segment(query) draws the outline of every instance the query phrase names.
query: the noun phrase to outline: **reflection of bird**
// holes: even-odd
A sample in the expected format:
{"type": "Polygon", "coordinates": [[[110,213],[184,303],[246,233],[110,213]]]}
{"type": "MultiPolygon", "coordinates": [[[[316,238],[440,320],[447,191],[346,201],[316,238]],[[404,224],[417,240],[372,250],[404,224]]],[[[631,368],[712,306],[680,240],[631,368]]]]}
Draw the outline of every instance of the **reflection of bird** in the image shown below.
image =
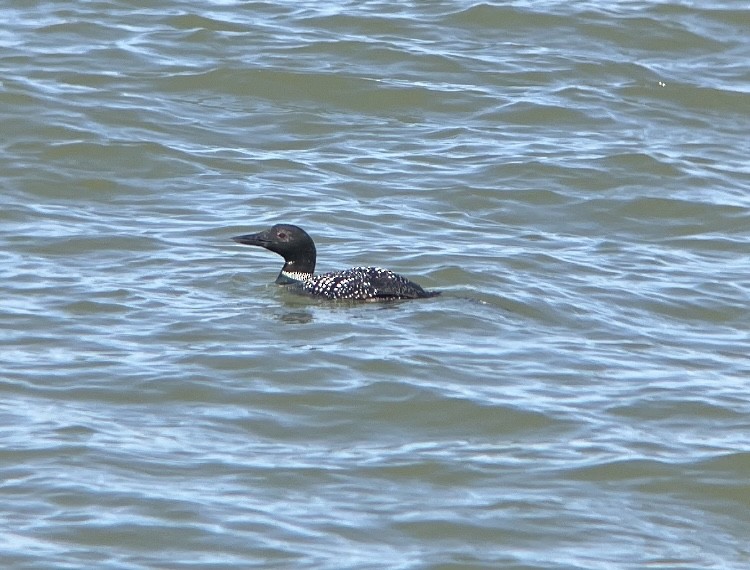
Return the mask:
{"type": "Polygon", "coordinates": [[[440,294],[434,291],[425,291],[422,287],[402,276],[385,269],[374,267],[356,267],[342,271],[314,275],[316,260],[316,249],[312,238],[302,229],[296,226],[287,224],[278,224],[262,232],[234,237],[233,240],[241,244],[263,247],[284,257],[285,263],[276,281],[277,284],[289,286],[291,290],[316,297],[332,299],[377,300],[408,299],[431,297],[440,294]]]}

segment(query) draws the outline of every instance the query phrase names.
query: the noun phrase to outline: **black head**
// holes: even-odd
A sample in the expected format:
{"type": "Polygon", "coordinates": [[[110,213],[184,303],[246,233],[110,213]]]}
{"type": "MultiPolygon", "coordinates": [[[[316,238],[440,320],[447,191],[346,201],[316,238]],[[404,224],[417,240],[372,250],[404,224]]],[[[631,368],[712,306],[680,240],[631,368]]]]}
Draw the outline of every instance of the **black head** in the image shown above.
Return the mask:
{"type": "Polygon", "coordinates": [[[277,224],[269,229],[256,233],[233,237],[234,241],[246,245],[259,246],[281,255],[286,262],[282,271],[293,273],[313,273],[316,261],[316,250],[313,240],[304,230],[297,226],[289,224],[277,224]]]}

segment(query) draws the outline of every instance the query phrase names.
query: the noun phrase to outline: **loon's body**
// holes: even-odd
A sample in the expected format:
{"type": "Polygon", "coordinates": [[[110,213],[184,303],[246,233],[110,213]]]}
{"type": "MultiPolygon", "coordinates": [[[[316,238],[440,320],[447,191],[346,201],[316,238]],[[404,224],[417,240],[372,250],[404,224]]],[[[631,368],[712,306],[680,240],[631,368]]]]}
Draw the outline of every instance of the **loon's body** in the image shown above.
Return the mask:
{"type": "Polygon", "coordinates": [[[275,282],[287,286],[293,291],[311,296],[332,299],[371,300],[415,299],[436,296],[438,292],[426,291],[420,286],[404,277],[388,270],[376,267],[355,267],[347,270],[315,275],[316,253],[314,242],[304,230],[296,226],[287,224],[278,224],[267,230],[257,233],[238,236],[231,239],[241,244],[263,247],[284,257],[285,263],[275,282]]]}

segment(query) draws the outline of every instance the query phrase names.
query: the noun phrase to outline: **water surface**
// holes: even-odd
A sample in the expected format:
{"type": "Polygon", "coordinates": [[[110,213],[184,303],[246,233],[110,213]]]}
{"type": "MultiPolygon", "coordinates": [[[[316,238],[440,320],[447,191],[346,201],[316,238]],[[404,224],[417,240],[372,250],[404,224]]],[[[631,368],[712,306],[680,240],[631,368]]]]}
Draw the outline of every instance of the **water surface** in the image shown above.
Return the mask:
{"type": "Polygon", "coordinates": [[[0,559],[8,569],[305,568],[744,569],[750,564],[750,443],[750,309],[750,138],[750,48],[747,7],[742,2],[536,2],[133,3],[112,2],[7,3],[0,40],[0,115],[4,190],[0,198],[1,480],[0,559]],[[280,257],[234,244],[229,237],[282,221],[304,226],[316,239],[321,272],[357,265],[384,265],[444,294],[435,299],[387,304],[330,304],[292,297],[273,285],[280,257]]]}

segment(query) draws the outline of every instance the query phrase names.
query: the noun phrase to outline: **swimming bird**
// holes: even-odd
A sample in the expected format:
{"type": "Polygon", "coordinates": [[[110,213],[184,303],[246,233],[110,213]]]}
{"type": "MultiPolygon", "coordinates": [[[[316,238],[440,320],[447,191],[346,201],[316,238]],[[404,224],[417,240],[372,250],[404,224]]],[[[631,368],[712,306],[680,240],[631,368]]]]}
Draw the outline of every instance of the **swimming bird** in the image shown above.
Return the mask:
{"type": "Polygon", "coordinates": [[[285,263],[275,282],[280,285],[288,286],[293,292],[330,299],[369,300],[373,301],[382,300],[411,299],[431,297],[440,294],[435,291],[426,291],[422,287],[403,276],[379,267],[356,267],[346,270],[315,275],[316,249],[312,238],[300,227],[289,224],[278,224],[261,232],[233,237],[234,241],[244,245],[259,246],[281,255],[284,259],[285,263]]]}

